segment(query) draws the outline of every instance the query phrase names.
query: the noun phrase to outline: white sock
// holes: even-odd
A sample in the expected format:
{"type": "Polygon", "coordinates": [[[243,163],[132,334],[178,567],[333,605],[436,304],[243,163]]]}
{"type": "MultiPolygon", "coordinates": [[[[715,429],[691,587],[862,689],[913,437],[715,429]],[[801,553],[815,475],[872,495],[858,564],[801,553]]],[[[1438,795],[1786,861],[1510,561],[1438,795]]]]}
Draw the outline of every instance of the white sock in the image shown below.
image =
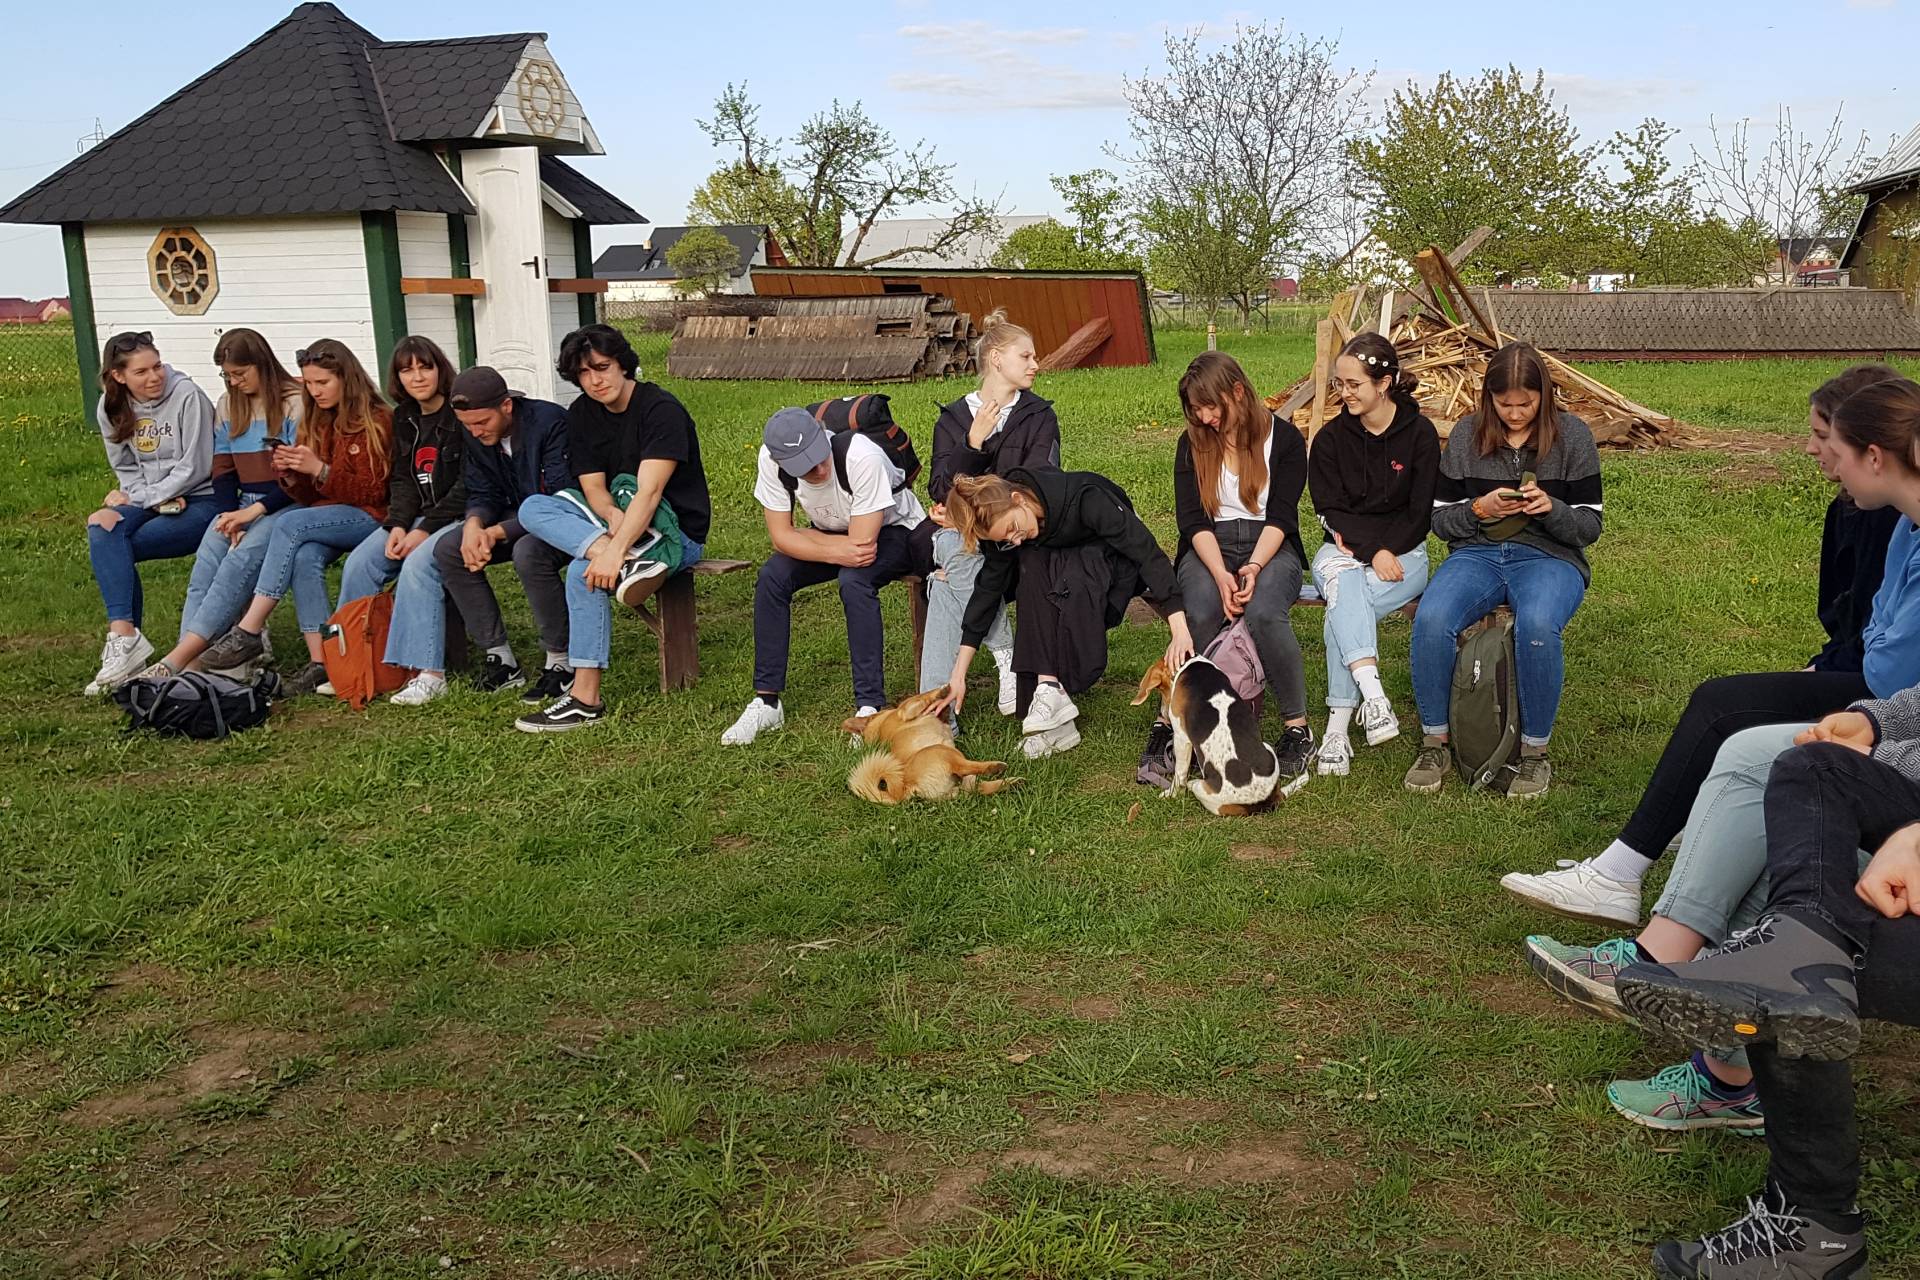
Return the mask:
{"type": "Polygon", "coordinates": [[[1361,690],[1363,697],[1369,700],[1384,697],[1384,690],[1376,665],[1366,664],[1352,669],[1351,674],[1361,690]]]}
{"type": "Polygon", "coordinates": [[[567,668],[569,664],[569,654],[565,651],[546,651],[546,665],[547,669],[558,668],[567,668]]]}
{"type": "Polygon", "coordinates": [[[1350,707],[1331,707],[1329,711],[1327,727],[1324,737],[1328,739],[1347,736],[1350,723],[1355,709],[1350,707]]]}
{"type": "Polygon", "coordinates": [[[503,664],[510,667],[516,665],[513,652],[509,644],[503,644],[487,648],[487,653],[500,659],[503,664]]]}
{"type": "Polygon", "coordinates": [[[1614,880],[1633,885],[1639,884],[1654,862],[1616,838],[1605,850],[1589,861],[1590,865],[1600,874],[1614,880]]]}

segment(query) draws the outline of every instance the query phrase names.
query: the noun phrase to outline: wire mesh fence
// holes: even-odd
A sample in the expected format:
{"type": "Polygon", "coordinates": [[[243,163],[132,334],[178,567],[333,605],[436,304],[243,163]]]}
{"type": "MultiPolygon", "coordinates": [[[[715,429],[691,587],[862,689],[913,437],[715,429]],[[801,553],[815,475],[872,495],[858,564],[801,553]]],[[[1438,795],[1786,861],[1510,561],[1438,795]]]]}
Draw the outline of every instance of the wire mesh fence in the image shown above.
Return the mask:
{"type": "Polygon", "coordinates": [[[0,415],[11,421],[27,415],[38,417],[73,416],[79,413],[80,391],[72,322],[66,318],[37,324],[0,323],[0,415]]]}

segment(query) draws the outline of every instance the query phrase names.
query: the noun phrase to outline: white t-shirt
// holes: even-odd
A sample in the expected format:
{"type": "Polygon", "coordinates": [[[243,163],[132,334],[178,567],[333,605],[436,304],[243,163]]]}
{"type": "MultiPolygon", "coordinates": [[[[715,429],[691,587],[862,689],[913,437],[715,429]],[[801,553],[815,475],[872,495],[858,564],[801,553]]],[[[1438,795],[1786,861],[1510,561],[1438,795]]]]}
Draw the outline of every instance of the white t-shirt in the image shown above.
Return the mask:
{"type": "Polygon", "coordinates": [[[1239,478],[1223,461],[1217,489],[1217,509],[1214,515],[1214,521],[1250,520],[1265,521],[1271,483],[1271,473],[1257,495],[1256,510],[1249,510],[1242,501],[1239,484],[1239,478]]]}
{"type": "Polygon", "coordinates": [[[780,478],[779,468],[764,445],[759,451],[755,498],[767,510],[779,512],[792,511],[795,496],[812,527],[823,532],[845,533],[854,517],[884,511],[884,524],[916,528],[925,518],[925,511],[910,487],[894,493],[892,488],[905,478],[878,443],[856,434],[847,449],[847,472],[852,494],[842,489],[837,475],[830,470],[825,483],[816,486],[801,478],[792,497],[780,478]]]}
{"type": "MultiPolygon", "coordinates": [[[[1004,430],[1013,409],[1018,403],[1022,392],[1016,392],[1015,396],[1000,408],[997,421],[993,429],[989,434],[988,439],[1004,430]]],[[[967,394],[965,402],[971,415],[977,417],[982,406],[981,393],[977,390],[967,394]]]]}

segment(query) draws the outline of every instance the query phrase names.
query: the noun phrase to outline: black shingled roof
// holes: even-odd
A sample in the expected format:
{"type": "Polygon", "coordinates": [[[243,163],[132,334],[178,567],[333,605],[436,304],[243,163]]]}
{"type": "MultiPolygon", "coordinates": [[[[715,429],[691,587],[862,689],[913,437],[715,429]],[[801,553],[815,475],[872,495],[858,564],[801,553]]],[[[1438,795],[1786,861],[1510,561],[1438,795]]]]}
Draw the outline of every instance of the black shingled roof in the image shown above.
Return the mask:
{"type": "MultiPolygon", "coordinates": [[[[511,74],[532,34],[384,44],[330,3],[306,3],[246,47],[0,209],[0,222],[43,223],[297,215],[399,210],[471,214],[476,210],[438,158],[418,142],[470,138],[511,74]]],[[[593,222],[645,221],[622,202],[561,162],[542,156],[542,178],[593,222]]]]}
{"type": "MultiPolygon", "coordinates": [[[[593,265],[594,277],[612,280],[669,280],[677,278],[677,273],[666,263],[666,253],[691,227],[657,227],[651,231],[646,243],[613,245],[604,250],[593,265]]],[[[731,242],[740,256],[740,265],[730,273],[737,277],[750,266],[761,249],[768,229],[764,224],[730,224],[714,227],[731,242]]]]}

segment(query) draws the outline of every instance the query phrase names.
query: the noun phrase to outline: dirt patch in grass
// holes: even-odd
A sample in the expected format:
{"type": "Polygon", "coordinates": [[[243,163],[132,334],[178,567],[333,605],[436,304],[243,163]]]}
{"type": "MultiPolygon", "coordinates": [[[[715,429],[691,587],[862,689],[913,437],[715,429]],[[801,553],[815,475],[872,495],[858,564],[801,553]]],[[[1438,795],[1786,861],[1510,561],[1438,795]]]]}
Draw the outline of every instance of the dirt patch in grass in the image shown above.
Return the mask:
{"type": "Polygon", "coordinates": [[[242,1027],[206,1024],[188,1032],[199,1051],[193,1059],[159,1078],[120,1092],[100,1095],[83,1101],[67,1114],[70,1120],[86,1127],[101,1128],[126,1121],[175,1116],[209,1094],[247,1088],[279,1061],[314,1046],[314,1037],[242,1027]]]}
{"type": "Polygon", "coordinates": [[[97,988],[98,998],[105,1002],[146,994],[177,995],[186,988],[186,979],[166,966],[154,963],[140,962],[125,967],[102,981],[97,988]]]}
{"type": "Polygon", "coordinates": [[[1470,991],[1491,1011],[1499,1015],[1532,1017],[1559,1016],[1570,1007],[1530,974],[1494,974],[1476,977],[1469,982],[1470,991]]]}
{"type": "Polygon", "coordinates": [[[871,1045],[828,1041],[816,1043],[793,1043],[777,1045],[750,1055],[745,1060],[746,1067],[756,1074],[796,1085],[816,1083],[833,1064],[841,1062],[870,1062],[876,1056],[871,1045]]]}
{"type": "Polygon", "coordinates": [[[1285,862],[1297,857],[1299,851],[1295,847],[1248,843],[1235,843],[1229,846],[1229,856],[1234,862],[1273,863],[1285,862]]]}
{"type": "Polygon", "coordinates": [[[162,1242],[185,1225],[186,1211],[177,1193],[170,1187],[146,1186],[112,1206],[96,1221],[75,1223],[75,1233],[59,1258],[62,1269],[74,1274],[93,1274],[111,1257],[124,1251],[142,1249],[162,1242]]]}

